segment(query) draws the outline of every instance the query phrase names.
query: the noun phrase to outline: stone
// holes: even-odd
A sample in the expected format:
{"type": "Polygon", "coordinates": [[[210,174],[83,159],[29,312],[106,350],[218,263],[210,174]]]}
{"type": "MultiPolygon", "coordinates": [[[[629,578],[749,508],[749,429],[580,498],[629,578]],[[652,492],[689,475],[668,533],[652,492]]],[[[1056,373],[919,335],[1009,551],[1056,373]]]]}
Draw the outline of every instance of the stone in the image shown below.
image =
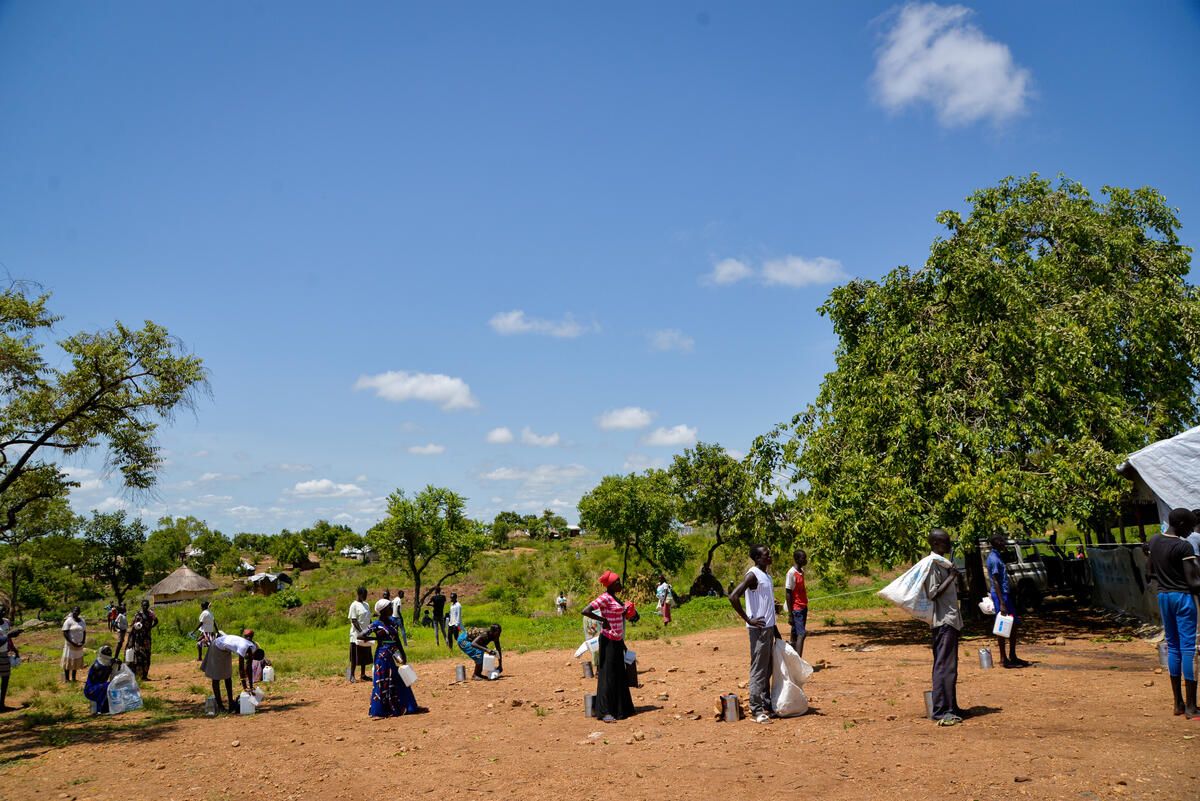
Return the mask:
{"type": "Polygon", "coordinates": [[[665,692],[657,694],[657,700],[665,701],[669,699],[669,694],[665,692]]]}
{"type": "Polygon", "coordinates": [[[1031,777],[1018,775],[1014,777],[1014,783],[1024,783],[1032,781],[1031,777]]]}
{"type": "Polygon", "coordinates": [[[644,741],[646,736],[644,732],[640,730],[638,730],[633,733],[633,739],[639,742],[644,741]]]}
{"type": "Polygon", "coordinates": [[[511,702],[511,707],[516,708],[522,706],[524,702],[520,699],[513,699],[511,702]]]}
{"type": "Polygon", "coordinates": [[[335,741],[339,742],[344,741],[345,737],[341,735],[335,737],[335,741]]]}
{"type": "Polygon", "coordinates": [[[1050,645],[1057,646],[1065,646],[1066,642],[1065,638],[1061,636],[1056,636],[1050,645]]]}
{"type": "Polygon", "coordinates": [[[235,740],[231,742],[231,747],[235,748],[240,746],[240,740],[235,740]]]}
{"type": "Polygon", "coordinates": [[[1147,680],[1144,684],[1145,687],[1150,687],[1154,686],[1154,681],[1152,680],[1147,680]]]}

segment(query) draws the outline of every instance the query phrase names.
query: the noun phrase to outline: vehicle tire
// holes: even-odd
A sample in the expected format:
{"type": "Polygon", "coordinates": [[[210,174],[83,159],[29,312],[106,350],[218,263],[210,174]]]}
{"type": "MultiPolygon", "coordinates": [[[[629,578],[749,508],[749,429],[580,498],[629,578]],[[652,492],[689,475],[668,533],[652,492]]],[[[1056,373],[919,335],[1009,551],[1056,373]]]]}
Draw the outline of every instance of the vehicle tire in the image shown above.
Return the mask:
{"type": "Polygon", "coordinates": [[[1027,581],[1019,584],[1017,590],[1016,604],[1020,614],[1024,615],[1039,612],[1043,601],[1043,596],[1041,592],[1033,582],[1027,581]]]}

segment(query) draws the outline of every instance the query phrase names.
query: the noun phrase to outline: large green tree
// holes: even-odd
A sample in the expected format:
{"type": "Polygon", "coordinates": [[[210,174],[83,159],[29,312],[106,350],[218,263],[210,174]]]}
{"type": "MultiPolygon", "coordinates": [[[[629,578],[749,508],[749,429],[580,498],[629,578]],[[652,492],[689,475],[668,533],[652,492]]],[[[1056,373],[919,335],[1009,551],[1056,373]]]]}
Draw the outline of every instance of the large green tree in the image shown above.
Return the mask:
{"type": "Polygon", "coordinates": [[[90,576],[109,586],[119,603],[123,602],[127,591],[142,582],[144,574],[141,558],[142,550],[146,540],[146,526],[139,518],[126,520],[126,512],[122,510],[110,513],[93,512],[92,516],[84,525],[83,533],[90,576]]]}
{"type": "Polygon", "coordinates": [[[71,537],[81,522],[71,510],[65,496],[60,495],[49,499],[42,499],[24,508],[17,518],[17,525],[0,534],[0,572],[9,598],[13,620],[18,619],[23,606],[22,584],[46,575],[46,557],[57,550],[45,548],[46,540],[51,536],[71,537]]]}
{"type": "Polygon", "coordinates": [[[936,218],[949,232],[935,241],[923,269],[897,268],[880,281],[856,280],[835,289],[821,309],[837,333],[836,369],[826,376],[814,404],[755,445],[757,453],[787,471],[792,487],[804,489],[798,511],[803,540],[820,555],[853,566],[874,559],[897,561],[914,556],[928,527],[946,525],[967,539],[1003,530],[1037,532],[1056,520],[1075,519],[1099,529],[1127,487],[1113,469],[1130,452],[1196,422],[1200,308],[1195,288],[1187,282],[1191,251],[1179,242],[1177,214],[1156,190],[1105,187],[1106,200],[1094,198],[1079,184],[1062,178],[1056,184],[1034,175],[975,192],[965,215],[947,210],[936,218]]]}
{"type": "Polygon", "coordinates": [[[0,513],[0,532],[16,528],[21,512],[32,503],[65,494],[71,482],[56,464],[60,459],[98,448],[129,489],[145,489],[152,486],[162,461],[155,440],[158,421],[189,405],[195,390],[205,385],[205,373],[199,358],[186,352],[162,327],[148,321],[139,330],[117,323],[111,329],[76,334],[57,341],[64,367],[52,366],[43,356],[47,335],[58,319],[47,308],[49,295],[32,293],[28,284],[12,283],[0,293],[0,513]]]}
{"type": "Polygon", "coordinates": [[[612,475],[604,477],[598,485],[580,499],[578,506],[582,526],[596,533],[622,551],[622,576],[627,579],[630,548],[658,573],[673,573],[681,567],[686,556],[686,550],[675,528],[677,517],[677,504],[669,474],[663,470],[648,470],[642,474],[612,475]]]}
{"type": "Polygon", "coordinates": [[[751,473],[742,462],[734,458],[719,444],[698,442],[694,447],[675,457],[669,471],[676,495],[680,498],[680,513],[683,519],[713,526],[715,540],[707,551],[704,566],[710,568],[716,551],[732,537],[740,539],[739,534],[752,532],[753,526],[735,526],[739,519],[746,517],[758,501],[751,473]]]}
{"type": "Polygon", "coordinates": [[[148,579],[153,582],[158,581],[187,562],[187,551],[194,541],[211,533],[206,523],[192,516],[180,517],[165,516],[158,520],[155,528],[146,539],[141,558],[148,579]]]}
{"type": "Polygon", "coordinates": [[[421,608],[436,586],[468,569],[476,555],[488,547],[489,542],[483,525],[465,516],[465,498],[451,490],[430,485],[411,497],[398,489],[389,495],[387,516],[368,531],[367,542],[386,558],[401,562],[414,582],[413,621],[418,622],[421,608]],[[423,593],[422,589],[426,573],[431,568],[440,570],[440,577],[423,593]]]}

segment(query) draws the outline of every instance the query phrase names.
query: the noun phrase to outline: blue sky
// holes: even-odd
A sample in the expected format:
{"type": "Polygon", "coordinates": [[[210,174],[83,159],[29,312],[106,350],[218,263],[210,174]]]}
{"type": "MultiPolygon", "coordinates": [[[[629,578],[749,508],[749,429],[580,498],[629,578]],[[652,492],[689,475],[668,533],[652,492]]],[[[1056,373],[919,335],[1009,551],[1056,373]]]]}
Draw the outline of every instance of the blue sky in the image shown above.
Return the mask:
{"type": "Polygon", "coordinates": [[[183,339],[211,370],[212,397],[162,432],[168,463],[155,494],[127,495],[91,461],[75,462],[75,507],[200,516],[227,533],[301,527],[322,516],[364,530],[379,518],[387,492],[432,483],[460,490],[475,515],[554,508],[574,522],[576,500],[605,474],[662,465],[697,438],[738,450],[813,399],[836,344],[817,308],[835,283],[925,261],[939,211],[1009,174],[1068,174],[1098,193],[1102,184],[1157,186],[1182,213],[1184,241],[1195,247],[1200,188],[1195,145],[1200,114],[1200,8],[1194,3],[999,4],[767,3],[455,4],[451,9],[379,3],[72,3],[0,2],[0,263],[10,276],[39,281],[53,294],[61,334],[152,318],[183,339]]]}

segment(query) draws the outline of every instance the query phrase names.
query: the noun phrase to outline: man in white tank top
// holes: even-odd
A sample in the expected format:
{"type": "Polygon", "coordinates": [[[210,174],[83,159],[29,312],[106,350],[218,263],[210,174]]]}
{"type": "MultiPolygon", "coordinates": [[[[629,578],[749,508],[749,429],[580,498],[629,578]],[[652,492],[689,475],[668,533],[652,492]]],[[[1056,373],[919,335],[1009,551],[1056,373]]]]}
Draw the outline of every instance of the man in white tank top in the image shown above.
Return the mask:
{"type": "Polygon", "coordinates": [[[750,654],[749,701],[751,716],[757,723],[769,723],[772,715],[770,686],[774,640],[778,635],[776,627],[776,603],[773,590],[773,581],[767,571],[772,563],[771,553],[766,546],[754,545],[748,553],[754,564],[747,572],[743,580],[729,595],[730,602],[737,614],[746,622],[750,644],[750,654]],[[744,595],[748,609],[744,609],[741,600],[744,595]]]}

